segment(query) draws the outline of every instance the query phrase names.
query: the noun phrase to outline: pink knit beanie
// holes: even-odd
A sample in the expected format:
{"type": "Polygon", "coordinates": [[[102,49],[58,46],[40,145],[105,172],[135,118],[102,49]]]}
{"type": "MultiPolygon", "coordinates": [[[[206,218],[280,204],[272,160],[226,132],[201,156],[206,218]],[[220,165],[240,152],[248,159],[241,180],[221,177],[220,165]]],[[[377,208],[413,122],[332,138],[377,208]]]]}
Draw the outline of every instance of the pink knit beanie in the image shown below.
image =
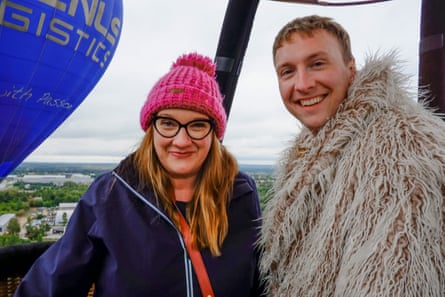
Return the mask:
{"type": "Polygon", "coordinates": [[[222,104],[223,99],[218,86],[215,76],[215,65],[210,58],[194,53],[184,55],[180,56],[172,66],[169,72],[162,77],[154,86],[148,94],[147,99],[140,112],[140,123],[143,130],[145,131],[151,123],[152,117],[159,111],[163,109],[174,108],[183,108],[203,113],[207,115],[215,121],[215,131],[218,138],[222,140],[226,126],[226,115],[225,110],[222,104]]]}

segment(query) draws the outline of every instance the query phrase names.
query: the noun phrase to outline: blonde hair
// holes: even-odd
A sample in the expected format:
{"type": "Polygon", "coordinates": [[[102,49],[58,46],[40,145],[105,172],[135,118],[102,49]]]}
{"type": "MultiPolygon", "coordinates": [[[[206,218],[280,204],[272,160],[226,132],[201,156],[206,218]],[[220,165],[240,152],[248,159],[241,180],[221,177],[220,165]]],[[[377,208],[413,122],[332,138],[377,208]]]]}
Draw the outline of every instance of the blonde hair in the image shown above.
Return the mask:
{"type": "MultiPolygon", "coordinates": [[[[208,155],[198,175],[198,179],[195,188],[194,198],[188,206],[186,213],[189,221],[192,238],[192,242],[199,248],[209,248],[213,256],[218,256],[221,254],[221,247],[228,231],[228,223],[227,208],[232,194],[233,188],[234,180],[238,172],[238,165],[235,158],[219,141],[215,133],[212,131],[212,144],[208,155]]],[[[179,224],[177,211],[169,192],[172,186],[168,174],[161,165],[154,148],[153,141],[153,126],[149,126],[140,146],[135,153],[134,164],[139,170],[139,178],[143,185],[152,188],[160,203],[168,216],[172,219],[173,223],[179,228],[179,224]]]]}
{"type": "Polygon", "coordinates": [[[343,58],[345,63],[349,63],[353,59],[349,34],[347,32],[342,26],[328,17],[323,17],[315,15],[308,16],[294,19],[288,23],[280,30],[275,38],[273,45],[273,58],[275,63],[275,55],[277,50],[282,46],[284,41],[289,41],[294,33],[303,34],[309,36],[313,35],[314,31],[321,30],[325,30],[330,33],[335,37],[336,37],[342,50],[343,58]]]}

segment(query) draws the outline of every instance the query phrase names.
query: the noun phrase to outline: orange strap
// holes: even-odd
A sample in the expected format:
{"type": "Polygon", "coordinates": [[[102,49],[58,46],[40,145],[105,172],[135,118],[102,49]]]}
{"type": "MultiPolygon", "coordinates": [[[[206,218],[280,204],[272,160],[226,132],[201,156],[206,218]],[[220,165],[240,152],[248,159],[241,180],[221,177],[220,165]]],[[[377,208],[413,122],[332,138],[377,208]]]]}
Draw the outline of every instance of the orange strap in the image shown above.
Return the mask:
{"type": "Polygon", "coordinates": [[[191,260],[196,273],[203,297],[213,297],[215,296],[208,276],[207,271],[200,252],[197,248],[192,245],[191,238],[190,230],[188,224],[179,209],[178,210],[179,219],[181,227],[181,232],[185,242],[187,250],[191,260]]]}
{"type": "Polygon", "coordinates": [[[186,245],[186,248],[193,265],[203,297],[215,297],[207,271],[200,252],[192,243],[192,240],[189,226],[186,220],[179,209],[176,204],[176,200],[175,195],[173,190],[170,190],[169,192],[175,206],[177,210],[180,224],[180,230],[186,245]]]}

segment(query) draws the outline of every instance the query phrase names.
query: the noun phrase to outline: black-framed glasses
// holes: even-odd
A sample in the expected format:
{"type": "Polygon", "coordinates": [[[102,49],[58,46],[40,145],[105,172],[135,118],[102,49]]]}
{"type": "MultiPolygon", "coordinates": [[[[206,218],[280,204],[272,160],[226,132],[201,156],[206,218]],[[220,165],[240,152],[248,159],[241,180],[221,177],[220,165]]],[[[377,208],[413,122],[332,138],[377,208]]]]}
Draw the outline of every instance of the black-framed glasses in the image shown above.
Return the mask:
{"type": "Polygon", "coordinates": [[[160,116],[155,116],[153,119],[153,124],[156,131],[162,136],[166,138],[172,138],[176,136],[179,132],[181,128],[185,128],[187,134],[191,139],[196,140],[200,140],[206,137],[213,130],[214,124],[212,120],[208,119],[203,119],[193,120],[184,124],[181,123],[173,118],[160,116]]]}

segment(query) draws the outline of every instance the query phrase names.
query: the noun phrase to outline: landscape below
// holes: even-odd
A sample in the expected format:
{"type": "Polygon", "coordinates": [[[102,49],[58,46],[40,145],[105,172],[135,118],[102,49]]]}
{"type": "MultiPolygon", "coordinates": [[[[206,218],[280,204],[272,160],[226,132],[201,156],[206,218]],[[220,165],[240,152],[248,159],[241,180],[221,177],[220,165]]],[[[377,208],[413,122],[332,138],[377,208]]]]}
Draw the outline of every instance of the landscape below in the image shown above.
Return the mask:
{"type": "MultiPolygon", "coordinates": [[[[54,163],[24,162],[9,175],[5,178],[0,180],[0,247],[5,246],[30,242],[53,241],[60,238],[79,199],[94,179],[99,175],[115,168],[117,164],[107,163],[54,163]]],[[[263,207],[267,194],[273,183],[273,165],[240,164],[240,169],[253,177],[257,185],[259,196],[263,207]]]]}

